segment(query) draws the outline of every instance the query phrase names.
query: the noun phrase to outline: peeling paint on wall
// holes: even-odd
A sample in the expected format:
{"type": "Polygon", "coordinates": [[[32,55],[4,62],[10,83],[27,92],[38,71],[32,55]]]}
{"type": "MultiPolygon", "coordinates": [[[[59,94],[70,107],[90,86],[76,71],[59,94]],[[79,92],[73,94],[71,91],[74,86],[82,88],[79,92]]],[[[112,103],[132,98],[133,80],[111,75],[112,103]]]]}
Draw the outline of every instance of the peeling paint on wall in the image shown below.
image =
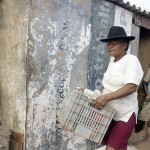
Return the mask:
{"type": "MultiPolygon", "coordinates": [[[[56,149],[60,150],[73,149],[73,150],[80,149],[86,150],[86,140],[71,133],[63,131],[59,126],[59,123],[56,117],[57,110],[59,110],[64,97],[71,87],[77,86],[75,82],[71,82],[72,72],[73,74],[72,68],[73,69],[76,62],[80,56],[86,49],[90,42],[90,34],[91,28],[90,21],[91,5],[91,1],[76,1],[64,0],[63,2],[59,1],[53,1],[31,1],[30,6],[29,39],[28,44],[29,48],[28,57],[28,99],[27,126],[26,149],[39,149],[43,150],[56,149]]],[[[81,72],[85,72],[83,74],[85,77],[87,73],[87,68],[84,68],[86,72],[78,67],[81,72]]],[[[85,86],[85,81],[79,81],[85,86]]]]}

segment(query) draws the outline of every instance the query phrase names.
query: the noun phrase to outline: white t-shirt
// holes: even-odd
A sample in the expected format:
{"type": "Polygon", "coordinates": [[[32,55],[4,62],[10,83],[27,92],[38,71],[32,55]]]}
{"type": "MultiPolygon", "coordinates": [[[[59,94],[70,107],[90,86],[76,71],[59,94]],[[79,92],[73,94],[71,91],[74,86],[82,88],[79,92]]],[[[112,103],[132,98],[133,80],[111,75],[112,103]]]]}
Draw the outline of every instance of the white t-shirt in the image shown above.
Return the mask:
{"type": "MultiPolygon", "coordinates": [[[[103,94],[113,92],[121,88],[125,85],[129,83],[132,83],[137,85],[138,87],[140,83],[143,76],[143,71],[140,63],[137,57],[131,54],[126,54],[125,56],[118,61],[114,63],[114,59],[115,58],[111,57],[107,70],[104,75],[103,82],[102,80],[103,86],[104,87],[103,94]]],[[[123,98],[110,101],[108,103],[109,106],[116,110],[116,111],[115,115],[113,119],[117,121],[117,120],[121,120],[127,122],[134,111],[136,115],[137,118],[138,111],[138,107],[137,92],[135,92],[131,94],[130,95],[123,98]]]]}

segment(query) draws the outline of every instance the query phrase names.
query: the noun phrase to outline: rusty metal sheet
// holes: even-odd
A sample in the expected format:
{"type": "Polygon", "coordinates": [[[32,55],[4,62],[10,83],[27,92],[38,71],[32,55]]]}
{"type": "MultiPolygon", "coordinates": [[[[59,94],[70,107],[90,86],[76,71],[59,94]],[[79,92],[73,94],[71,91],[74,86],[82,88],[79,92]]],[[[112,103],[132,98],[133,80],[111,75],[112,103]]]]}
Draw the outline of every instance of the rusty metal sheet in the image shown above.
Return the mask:
{"type": "Polygon", "coordinates": [[[134,24],[139,26],[142,27],[149,29],[150,29],[150,19],[146,17],[136,14],[134,14],[133,18],[133,22],[134,24]]]}
{"type": "Polygon", "coordinates": [[[150,19],[146,17],[142,17],[142,26],[148,29],[150,29],[150,19]]]}

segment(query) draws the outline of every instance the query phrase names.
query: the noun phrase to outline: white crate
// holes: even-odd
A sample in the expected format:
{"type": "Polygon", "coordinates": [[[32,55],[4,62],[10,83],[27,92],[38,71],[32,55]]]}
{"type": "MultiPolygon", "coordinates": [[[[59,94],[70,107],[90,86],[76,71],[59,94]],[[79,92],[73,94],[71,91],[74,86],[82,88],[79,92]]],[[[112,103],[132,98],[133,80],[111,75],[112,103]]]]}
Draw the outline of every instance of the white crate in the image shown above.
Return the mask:
{"type": "Polygon", "coordinates": [[[74,133],[85,138],[100,144],[104,136],[113,117],[115,113],[115,111],[111,108],[107,106],[100,110],[96,109],[89,105],[92,100],[88,98],[81,93],[76,91],[72,91],[68,96],[66,96],[62,104],[62,106],[60,110],[57,115],[58,115],[58,119],[60,123],[60,125],[63,129],[74,133]]]}

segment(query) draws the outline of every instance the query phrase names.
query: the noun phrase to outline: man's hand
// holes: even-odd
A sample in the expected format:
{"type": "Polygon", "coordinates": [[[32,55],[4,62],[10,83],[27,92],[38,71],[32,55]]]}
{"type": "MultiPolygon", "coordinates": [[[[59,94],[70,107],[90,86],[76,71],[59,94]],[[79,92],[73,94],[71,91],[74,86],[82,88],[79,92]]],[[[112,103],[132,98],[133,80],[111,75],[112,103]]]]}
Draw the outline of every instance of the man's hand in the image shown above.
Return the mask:
{"type": "Polygon", "coordinates": [[[107,103],[108,100],[107,99],[106,95],[102,95],[104,96],[100,96],[95,99],[97,100],[94,100],[91,104],[94,108],[98,109],[102,109],[107,103]]]}

